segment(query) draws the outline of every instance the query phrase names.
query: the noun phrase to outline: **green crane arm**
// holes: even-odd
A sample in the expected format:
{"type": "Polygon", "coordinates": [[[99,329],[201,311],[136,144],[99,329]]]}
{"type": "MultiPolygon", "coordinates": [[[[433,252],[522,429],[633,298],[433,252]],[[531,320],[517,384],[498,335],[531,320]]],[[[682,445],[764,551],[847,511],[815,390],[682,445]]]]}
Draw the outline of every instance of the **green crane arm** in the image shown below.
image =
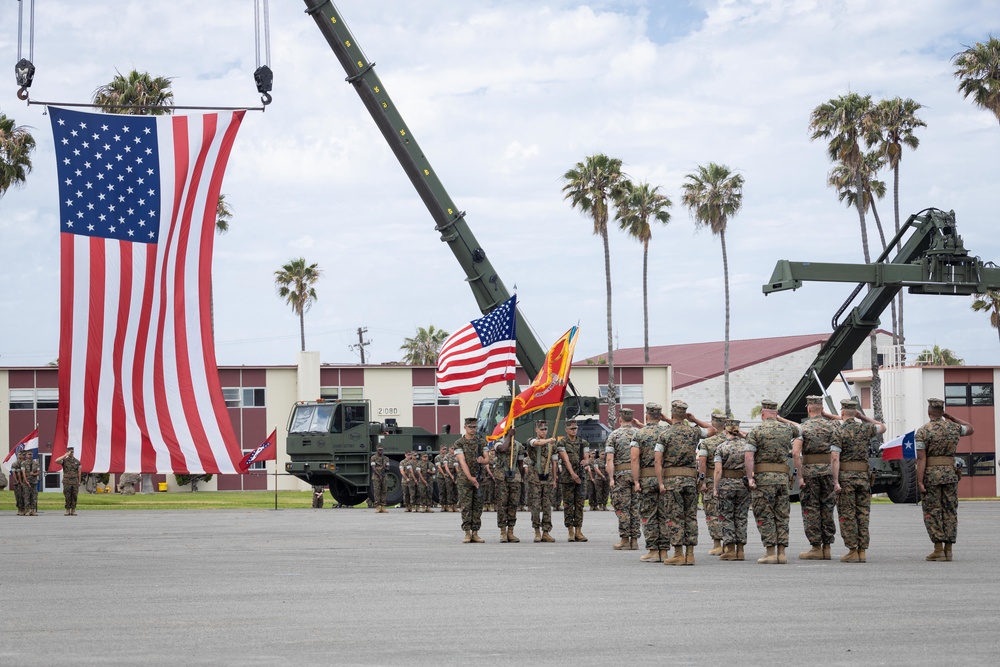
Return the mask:
{"type": "MultiPolygon", "coordinates": [[[[510,293],[496,272],[465,220],[465,213],[456,207],[387,92],[374,70],[375,63],[368,60],[333,2],[326,0],[304,0],[307,14],[312,16],[347,74],[346,81],[353,86],[434,220],[442,241],[448,244],[463,269],[481,312],[485,314],[510,298],[510,293]]],[[[544,363],[545,351],[518,310],[516,317],[517,345],[517,359],[530,378],[535,377],[544,363]]]]}
{"type": "Polygon", "coordinates": [[[799,288],[803,281],[855,282],[859,285],[834,317],[834,330],[800,380],[782,403],[781,414],[791,420],[805,417],[806,398],[832,383],[865,339],[879,324],[879,317],[903,286],[911,293],[963,295],[984,293],[989,289],[1000,289],[1000,269],[970,256],[957,232],[954,213],[928,209],[920,213],[910,216],[879,258],[871,264],[837,264],[779,261],[768,284],[763,286],[763,293],[799,288]],[[871,289],[843,322],[836,321],[867,283],[871,289]],[[901,243],[900,250],[890,263],[885,260],[897,244],[901,243]],[[903,238],[911,228],[912,232],[904,243],[903,238]]]}

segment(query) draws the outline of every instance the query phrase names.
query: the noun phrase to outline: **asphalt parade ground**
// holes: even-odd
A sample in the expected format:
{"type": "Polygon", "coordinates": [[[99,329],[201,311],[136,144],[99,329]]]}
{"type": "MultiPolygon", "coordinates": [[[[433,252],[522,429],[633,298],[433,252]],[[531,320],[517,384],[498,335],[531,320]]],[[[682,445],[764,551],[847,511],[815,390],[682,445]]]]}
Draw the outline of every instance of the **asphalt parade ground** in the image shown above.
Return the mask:
{"type": "Polygon", "coordinates": [[[806,548],[798,505],[793,503],[788,565],[756,565],[763,549],[752,524],[746,562],[722,562],[706,554],[711,545],[704,522],[693,568],[639,562],[644,550],[616,552],[609,546],[618,539],[614,512],[585,512],[586,544],[567,544],[561,513],[553,513],[555,544],[533,544],[529,513],[519,513],[516,531],[521,544],[501,544],[493,513],[483,513],[485,544],[463,544],[458,513],[412,514],[395,508],[383,516],[364,509],[152,511],[89,511],[72,518],[50,511],[32,519],[0,510],[0,553],[5,574],[0,601],[0,665],[177,665],[650,664],[782,664],[995,665],[1000,659],[1000,502],[965,502],[960,505],[959,540],[952,563],[924,562],[930,546],[917,505],[875,505],[872,509],[872,541],[866,565],[837,563],[844,550],[838,541],[832,561],[799,561],[798,552],[806,548]]]}

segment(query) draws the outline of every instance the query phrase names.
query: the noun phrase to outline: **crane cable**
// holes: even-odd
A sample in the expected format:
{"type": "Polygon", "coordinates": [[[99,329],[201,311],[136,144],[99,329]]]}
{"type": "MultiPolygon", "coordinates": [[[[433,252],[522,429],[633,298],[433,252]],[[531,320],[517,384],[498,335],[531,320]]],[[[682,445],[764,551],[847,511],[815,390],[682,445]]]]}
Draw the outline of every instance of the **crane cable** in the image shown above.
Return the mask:
{"type": "Polygon", "coordinates": [[[269,19],[268,0],[254,0],[256,68],[254,73],[254,77],[258,92],[261,94],[261,103],[266,106],[273,100],[270,94],[273,82],[273,73],[269,66],[270,58],[269,19]],[[261,16],[263,16],[263,38],[265,54],[264,64],[261,66],[261,16]]]}
{"type": "Polygon", "coordinates": [[[34,0],[30,0],[29,21],[29,55],[27,59],[23,58],[22,52],[23,30],[23,0],[18,0],[18,61],[15,67],[15,74],[17,83],[20,87],[17,93],[17,97],[22,100],[28,100],[28,88],[32,85],[35,68],[32,62],[34,57],[33,53],[34,41],[34,0]]]}

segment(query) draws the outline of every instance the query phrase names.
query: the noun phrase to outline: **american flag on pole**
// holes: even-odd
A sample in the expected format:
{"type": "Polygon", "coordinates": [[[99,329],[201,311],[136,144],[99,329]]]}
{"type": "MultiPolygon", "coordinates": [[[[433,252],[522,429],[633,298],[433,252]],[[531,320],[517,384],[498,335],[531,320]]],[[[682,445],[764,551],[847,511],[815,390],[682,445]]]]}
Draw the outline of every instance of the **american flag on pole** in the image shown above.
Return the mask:
{"type": "Polygon", "coordinates": [[[59,360],[59,400],[53,457],[75,444],[83,472],[234,473],[242,455],[223,401],[215,359],[210,310],[210,276],[215,217],[225,167],[244,111],[188,116],[137,116],[88,113],[49,107],[57,160],[60,204],[61,308],[59,360]]]}
{"type": "Polygon", "coordinates": [[[477,390],[488,384],[514,379],[516,375],[516,347],[515,328],[516,294],[486,315],[459,329],[447,338],[440,349],[436,376],[440,394],[450,395],[477,390]]]}

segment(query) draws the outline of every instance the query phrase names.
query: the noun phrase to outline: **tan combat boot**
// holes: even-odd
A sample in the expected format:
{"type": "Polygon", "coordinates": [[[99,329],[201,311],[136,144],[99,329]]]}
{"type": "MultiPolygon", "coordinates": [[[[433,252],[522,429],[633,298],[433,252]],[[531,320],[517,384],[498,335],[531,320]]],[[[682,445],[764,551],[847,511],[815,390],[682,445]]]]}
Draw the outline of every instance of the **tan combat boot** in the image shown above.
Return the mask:
{"type": "Polygon", "coordinates": [[[568,530],[568,542],[574,542],[576,541],[575,536],[575,527],[569,527],[568,530]]]}
{"type": "Polygon", "coordinates": [[[831,546],[830,544],[822,544],[822,552],[823,560],[832,560],[831,546]]]}
{"type": "Polygon", "coordinates": [[[674,555],[669,559],[662,561],[666,565],[685,565],[685,558],[683,552],[683,547],[675,544],[674,549],[674,555]]]}
{"type": "Polygon", "coordinates": [[[471,536],[472,534],[470,530],[466,530],[465,532],[465,536],[463,540],[463,543],[471,543],[472,541],[471,536]]]}
{"type": "Polygon", "coordinates": [[[75,508],[71,510],[71,515],[73,516],[77,516],[77,512],[75,508]]]}
{"type": "Polygon", "coordinates": [[[839,558],[840,562],[849,563],[855,563],[860,562],[859,557],[858,550],[854,548],[851,548],[848,553],[844,554],[839,558]]]}
{"type": "Polygon", "coordinates": [[[766,555],[761,557],[756,561],[760,564],[776,564],[778,563],[775,546],[766,546],[766,555]]]}
{"type": "Polygon", "coordinates": [[[787,564],[787,559],[785,551],[787,546],[781,545],[777,545],[777,564],[787,564]]]}
{"type": "Polygon", "coordinates": [[[660,549],[659,552],[660,559],[661,561],[665,561],[669,559],[669,548],[667,549],[660,549]]]}
{"type": "Polygon", "coordinates": [[[505,527],[501,527],[500,530],[500,542],[503,543],[507,543],[508,541],[507,532],[507,528],[505,527]]]}
{"type": "Polygon", "coordinates": [[[862,563],[866,562],[866,549],[860,549],[860,547],[857,551],[859,560],[857,561],[862,563]]]}
{"type": "Polygon", "coordinates": [[[64,513],[64,516],[69,516],[71,515],[71,511],[67,509],[64,513]]]}
{"type": "Polygon", "coordinates": [[[722,555],[725,551],[723,546],[721,540],[715,539],[713,541],[714,545],[712,549],[708,551],[708,555],[722,555]]]}
{"type": "Polygon", "coordinates": [[[695,565],[694,545],[689,545],[685,547],[685,560],[684,565],[695,565]]]}
{"type": "Polygon", "coordinates": [[[934,551],[925,558],[926,561],[944,561],[945,559],[944,544],[941,542],[934,542],[934,551]]]}
{"type": "Polygon", "coordinates": [[[471,538],[471,542],[476,543],[484,543],[485,541],[478,535],[478,531],[472,531],[471,538]]]}
{"type": "Polygon", "coordinates": [[[514,534],[513,530],[513,526],[507,526],[507,541],[510,543],[518,543],[521,541],[514,534]]]}
{"type": "Polygon", "coordinates": [[[540,528],[535,527],[534,532],[535,530],[534,540],[532,540],[536,543],[538,543],[542,541],[541,533],[540,528]]]}
{"type": "Polygon", "coordinates": [[[641,556],[639,560],[643,562],[662,562],[660,550],[656,549],[650,549],[647,554],[641,556]]]}
{"type": "Polygon", "coordinates": [[[799,558],[803,560],[822,560],[824,557],[822,546],[812,545],[809,551],[805,552],[800,552],[799,558]]]}
{"type": "Polygon", "coordinates": [[[620,537],[620,541],[612,545],[613,550],[627,550],[629,547],[629,538],[625,537],[620,537]]]}
{"type": "Polygon", "coordinates": [[[638,543],[637,538],[633,537],[634,538],[630,538],[629,549],[632,550],[638,550],[638,543]]]}
{"type": "Polygon", "coordinates": [[[736,556],[735,560],[740,561],[745,561],[744,544],[736,544],[736,556]]]}
{"type": "Polygon", "coordinates": [[[575,542],[587,542],[588,538],[582,533],[581,527],[576,527],[575,542]]]}
{"type": "Polygon", "coordinates": [[[952,561],[952,543],[944,543],[944,560],[949,562],[952,561]]]}
{"type": "Polygon", "coordinates": [[[736,561],[736,552],[735,545],[731,544],[726,544],[723,548],[723,552],[720,556],[719,561],[736,561]]]}
{"type": "Polygon", "coordinates": [[[543,532],[541,538],[541,542],[555,542],[555,539],[550,535],[548,531],[544,531],[546,532],[543,532]]]}

